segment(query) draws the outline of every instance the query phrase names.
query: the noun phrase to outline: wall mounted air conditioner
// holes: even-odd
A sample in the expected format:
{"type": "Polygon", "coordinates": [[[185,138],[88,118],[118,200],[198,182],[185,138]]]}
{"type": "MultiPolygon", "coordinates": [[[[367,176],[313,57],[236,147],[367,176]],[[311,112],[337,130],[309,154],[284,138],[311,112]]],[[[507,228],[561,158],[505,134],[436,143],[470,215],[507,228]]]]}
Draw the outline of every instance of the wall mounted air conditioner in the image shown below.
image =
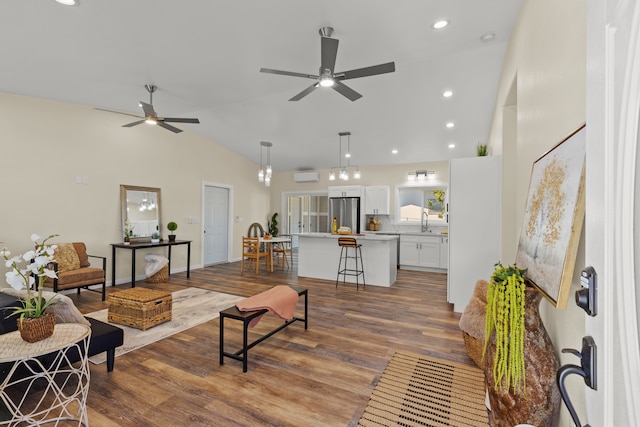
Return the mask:
{"type": "Polygon", "coordinates": [[[301,182],[319,182],[320,178],[320,173],[318,172],[297,172],[299,173],[294,173],[294,182],[300,183],[301,182]]]}

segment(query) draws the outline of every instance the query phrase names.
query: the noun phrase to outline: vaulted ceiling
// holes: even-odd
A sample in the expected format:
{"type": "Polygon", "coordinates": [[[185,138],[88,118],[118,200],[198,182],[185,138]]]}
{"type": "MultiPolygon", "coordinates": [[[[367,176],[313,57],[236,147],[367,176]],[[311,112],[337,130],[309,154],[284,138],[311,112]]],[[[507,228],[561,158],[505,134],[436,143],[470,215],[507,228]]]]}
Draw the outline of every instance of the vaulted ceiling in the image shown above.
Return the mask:
{"type": "MultiPolygon", "coordinates": [[[[260,141],[272,141],[271,160],[275,171],[330,168],[339,164],[339,132],[350,131],[351,164],[361,166],[438,160],[475,155],[476,143],[486,141],[505,49],[522,0],[317,0],[198,0],[180,1],[158,0],[80,0],[76,7],[61,6],[53,0],[2,0],[0,7],[0,91],[27,95],[141,115],[137,102],[150,100],[144,84],[158,85],[152,104],[161,117],[199,117],[201,124],[175,124],[186,132],[173,135],[177,144],[186,144],[188,132],[195,132],[258,163],[260,159],[260,141]],[[353,102],[330,88],[319,88],[297,102],[288,100],[314,82],[308,79],[258,72],[262,67],[317,75],[320,62],[320,27],[334,27],[332,37],[339,40],[335,71],[344,71],[394,61],[396,72],[344,81],[349,87],[364,96],[353,102]],[[446,28],[436,31],[430,26],[441,18],[450,22],[446,28]],[[442,98],[446,88],[455,92],[451,98],[442,98]],[[494,35],[490,41],[482,41],[483,35],[494,35]],[[444,126],[453,121],[454,128],[444,126]]],[[[150,135],[168,130],[144,126],[150,135]]],[[[114,113],[92,110],[98,119],[114,113]]],[[[122,115],[122,125],[136,119],[122,115]]]]}

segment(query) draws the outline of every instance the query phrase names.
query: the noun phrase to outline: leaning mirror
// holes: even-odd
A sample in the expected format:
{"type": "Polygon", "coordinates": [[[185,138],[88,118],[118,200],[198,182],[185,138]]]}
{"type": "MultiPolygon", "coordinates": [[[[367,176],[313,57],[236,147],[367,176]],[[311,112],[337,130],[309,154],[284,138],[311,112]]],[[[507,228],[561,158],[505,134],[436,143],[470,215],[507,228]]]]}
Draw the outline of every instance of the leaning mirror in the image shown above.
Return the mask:
{"type": "Polygon", "coordinates": [[[158,238],[162,236],[161,209],[161,193],[160,188],[147,187],[127,185],[120,185],[121,205],[123,238],[128,233],[131,242],[149,242],[152,238],[154,233],[158,233],[158,238]]]}

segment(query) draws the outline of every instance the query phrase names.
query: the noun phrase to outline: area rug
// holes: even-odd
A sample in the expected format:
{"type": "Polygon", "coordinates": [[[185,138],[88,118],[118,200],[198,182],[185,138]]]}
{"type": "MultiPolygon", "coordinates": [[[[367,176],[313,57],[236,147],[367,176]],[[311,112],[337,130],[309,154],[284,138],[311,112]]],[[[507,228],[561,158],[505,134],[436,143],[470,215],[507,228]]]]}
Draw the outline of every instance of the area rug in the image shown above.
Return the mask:
{"type": "Polygon", "coordinates": [[[373,392],[367,407],[358,425],[363,427],[376,426],[480,426],[485,427],[489,424],[485,398],[484,373],[478,368],[444,360],[405,352],[397,351],[387,366],[373,392]]]}
{"type": "MultiPolygon", "coordinates": [[[[124,344],[116,349],[115,356],[117,357],[177,333],[219,317],[219,312],[233,305],[244,297],[191,287],[172,293],[172,320],[150,328],[145,331],[118,324],[124,331],[124,344]]],[[[85,315],[107,323],[108,308],[85,315]]],[[[88,359],[95,364],[105,363],[107,354],[103,352],[88,359]]]]}

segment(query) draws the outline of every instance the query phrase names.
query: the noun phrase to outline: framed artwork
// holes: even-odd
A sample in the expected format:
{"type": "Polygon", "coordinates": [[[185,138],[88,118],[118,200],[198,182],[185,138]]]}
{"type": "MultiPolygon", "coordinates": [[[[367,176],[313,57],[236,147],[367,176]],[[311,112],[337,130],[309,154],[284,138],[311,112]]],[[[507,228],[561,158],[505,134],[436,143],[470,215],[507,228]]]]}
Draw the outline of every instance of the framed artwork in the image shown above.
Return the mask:
{"type": "Polygon", "coordinates": [[[584,123],[560,143],[536,160],[533,165],[524,217],[517,250],[516,263],[518,267],[527,269],[526,278],[546,296],[557,308],[564,309],[567,305],[577,250],[585,213],[584,186],[586,127],[584,123]]]}

